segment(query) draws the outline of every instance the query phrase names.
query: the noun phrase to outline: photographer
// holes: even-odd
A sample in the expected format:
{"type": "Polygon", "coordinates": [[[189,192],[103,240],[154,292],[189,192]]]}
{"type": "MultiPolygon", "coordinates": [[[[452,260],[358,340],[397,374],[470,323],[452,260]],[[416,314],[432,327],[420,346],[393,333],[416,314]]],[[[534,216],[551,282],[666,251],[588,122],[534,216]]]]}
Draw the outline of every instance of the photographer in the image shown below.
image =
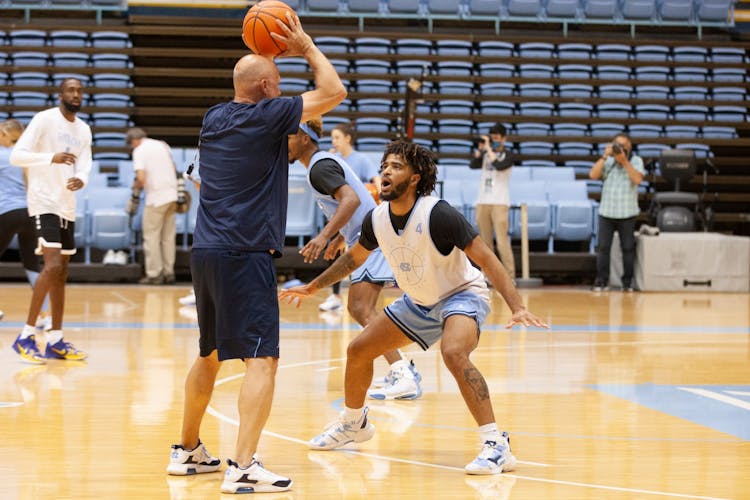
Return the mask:
{"type": "Polygon", "coordinates": [[[635,254],[635,232],[636,218],[640,211],[638,203],[638,185],[642,182],[645,171],[643,161],[640,157],[632,153],[632,142],[626,134],[618,134],[606,148],[603,156],[594,163],[589,173],[589,177],[594,180],[602,179],[603,183],[599,211],[598,248],[597,259],[597,276],[593,287],[593,291],[605,291],[609,289],[610,251],[614,232],[618,231],[623,258],[622,290],[633,292],[633,281],[635,254]]]}
{"type": "Polygon", "coordinates": [[[482,168],[481,183],[476,208],[476,219],[479,232],[482,239],[489,248],[493,248],[493,233],[500,260],[511,278],[515,278],[515,268],[513,255],[508,234],[508,221],[510,201],[509,192],[509,181],[513,160],[505,149],[504,143],[507,129],[501,123],[497,123],[489,130],[489,136],[483,135],[475,140],[475,149],[470,164],[470,168],[475,169],[482,168]]]}

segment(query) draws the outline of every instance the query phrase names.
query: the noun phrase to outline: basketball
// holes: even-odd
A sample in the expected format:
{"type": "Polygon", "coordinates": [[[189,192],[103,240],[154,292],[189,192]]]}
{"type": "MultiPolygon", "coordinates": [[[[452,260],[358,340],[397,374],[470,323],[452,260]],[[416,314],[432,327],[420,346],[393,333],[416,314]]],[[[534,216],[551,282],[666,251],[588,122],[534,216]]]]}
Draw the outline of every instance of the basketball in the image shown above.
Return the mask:
{"type": "Polygon", "coordinates": [[[286,50],[286,45],[276,40],[271,36],[272,32],[284,34],[276,22],[277,18],[286,24],[287,20],[286,14],[295,15],[294,10],[282,1],[276,0],[262,0],[250,8],[243,21],[242,34],[242,40],[251,51],[256,54],[275,57],[286,50]]]}
{"type": "Polygon", "coordinates": [[[371,183],[365,183],[364,185],[367,190],[376,202],[378,204],[380,204],[380,195],[378,189],[375,184],[371,183]]]}

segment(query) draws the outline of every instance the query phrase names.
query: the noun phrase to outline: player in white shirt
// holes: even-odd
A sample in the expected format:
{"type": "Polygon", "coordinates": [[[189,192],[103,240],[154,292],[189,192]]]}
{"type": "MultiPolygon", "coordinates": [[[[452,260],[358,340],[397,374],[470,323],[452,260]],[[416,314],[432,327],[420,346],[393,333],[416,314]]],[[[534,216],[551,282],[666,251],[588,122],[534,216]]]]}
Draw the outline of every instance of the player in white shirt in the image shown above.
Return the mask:
{"type": "Polygon", "coordinates": [[[27,200],[29,214],[34,220],[38,238],[37,253],[43,256],[44,265],[34,287],[26,324],[12,346],[26,361],[39,364],[45,363],[47,359],[84,360],[88,355],[64,340],[62,328],[69,257],[75,253],[74,228],[76,204],[76,191],[84,187],[87,182],[92,163],[91,143],[92,139],[90,127],[76,116],[82,104],[84,89],[79,79],[68,78],[61,83],[58,92],[59,106],[36,114],[17,142],[10,156],[10,163],[26,169],[28,178],[27,200]],[[47,292],[49,294],[52,313],[52,328],[47,335],[47,342],[43,355],[36,345],[35,324],[47,292]]]}
{"type": "Polygon", "coordinates": [[[324,272],[307,285],[282,291],[280,296],[288,302],[305,298],[345,276],[361,265],[375,248],[379,247],[389,263],[404,295],[381,311],[348,346],[345,382],[345,406],[338,421],[309,442],[311,448],[321,450],[337,448],[351,442],[364,442],[374,435],[374,427],[368,420],[364,402],[373,372],[373,360],[386,352],[415,342],[425,350],[442,338],[440,349],[445,364],[454,377],[466,404],[478,425],[482,449],[477,457],[464,468],[468,474],[496,474],[513,468],[516,460],[511,453],[508,434],[498,429],[490,400],[490,393],[484,378],[468,357],[478,344],[481,325],[489,311],[490,295],[481,272],[472,266],[470,259],[478,265],[510,307],[512,315],[505,328],[515,325],[547,327],[546,323],[526,309],[507,272],[493,252],[482,240],[462,215],[444,201],[431,196],[436,180],[436,168],[431,154],[427,149],[405,141],[396,141],[386,148],[381,166],[382,182],[381,199],[385,201],[364,218],[359,241],[324,272]]]}

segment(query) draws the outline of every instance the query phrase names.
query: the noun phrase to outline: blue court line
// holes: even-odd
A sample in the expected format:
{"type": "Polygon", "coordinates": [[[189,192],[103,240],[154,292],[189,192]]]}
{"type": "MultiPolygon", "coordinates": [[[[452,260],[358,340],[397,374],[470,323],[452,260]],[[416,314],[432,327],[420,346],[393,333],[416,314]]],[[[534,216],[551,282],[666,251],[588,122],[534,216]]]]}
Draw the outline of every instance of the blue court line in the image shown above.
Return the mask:
{"type": "MultiPolygon", "coordinates": [[[[643,333],[656,334],[660,333],[671,334],[727,334],[750,335],[750,327],[718,327],[709,325],[695,326],[679,326],[617,325],[561,325],[551,325],[550,330],[528,326],[527,331],[563,333],[643,333]]],[[[132,322],[65,322],[65,328],[132,329],[197,329],[197,323],[154,323],[132,322]]],[[[322,330],[360,330],[359,326],[352,322],[346,327],[340,324],[334,325],[323,323],[282,323],[280,325],[281,330],[317,331],[322,330]]],[[[24,322],[10,321],[0,321],[0,330],[7,329],[19,329],[24,326],[24,322]]],[[[503,324],[483,325],[482,332],[507,332],[503,324]]],[[[515,326],[511,331],[518,331],[521,327],[515,326]]]]}

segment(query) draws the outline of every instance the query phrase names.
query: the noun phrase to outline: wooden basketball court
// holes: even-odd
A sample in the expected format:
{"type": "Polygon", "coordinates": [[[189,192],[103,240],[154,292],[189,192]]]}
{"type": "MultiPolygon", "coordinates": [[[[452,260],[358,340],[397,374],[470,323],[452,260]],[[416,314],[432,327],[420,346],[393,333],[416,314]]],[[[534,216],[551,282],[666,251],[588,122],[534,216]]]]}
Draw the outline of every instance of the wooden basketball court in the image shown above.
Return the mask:
{"type": "MultiPolygon", "coordinates": [[[[522,292],[529,308],[551,323],[551,331],[502,328],[510,313],[497,297],[473,359],[488,381],[499,426],[509,431],[519,464],[515,472],[490,477],[466,476],[462,469],[480,450],[475,426],[436,348],[426,352],[408,350],[423,376],[424,397],[412,402],[369,402],[370,414],[377,429],[374,439],[345,451],[311,452],[304,444],[334,418],[342,405],[343,366],[347,343],[359,330],[346,314],[320,314],[316,306],[325,298],[323,293],[300,309],[282,305],[282,352],[274,405],[259,452],[269,469],[294,479],[292,492],[262,495],[270,499],[364,498],[491,499],[750,498],[750,302],[748,294],[592,293],[585,289],[549,288],[522,292]]],[[[197,352],[197,330],[189,308],[182,311],[177,299],[190,291],[186,286],[168,287],[68,285],[65,336],[91,355],[86,363],[50,361],[45,367],[23,364],[10,347],[24,320],[31,290],[25,285],[3,283],[0,287],[5,318],[0,323],[0,450],[0,498],[141,499],[219,499],[220,473],[189,477],[168,477],[165,473],[170,444],[179,438],[184,377],[197,352]]],[[[243,364],[229,361],[222,369],[201,436],[211,452],[224,459],[233,453],[237,427],[236,401],[243,364]]],[[[379,359],[375,375],[385,374],[385,364],[379,359]]]]}

